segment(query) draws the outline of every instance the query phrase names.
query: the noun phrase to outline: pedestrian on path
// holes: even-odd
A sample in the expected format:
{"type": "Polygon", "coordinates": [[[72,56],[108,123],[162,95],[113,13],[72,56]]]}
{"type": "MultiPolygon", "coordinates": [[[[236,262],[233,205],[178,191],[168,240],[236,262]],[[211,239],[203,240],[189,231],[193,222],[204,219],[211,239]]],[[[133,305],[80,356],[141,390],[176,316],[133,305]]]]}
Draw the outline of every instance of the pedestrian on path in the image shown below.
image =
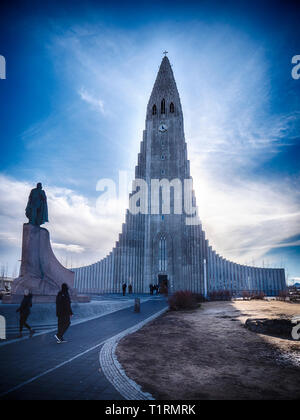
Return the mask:
{"type": "Polygon", "coordinates": [[[61,288],[61,290],[58,294],[56,300],[56,313],[58,320],[58,331],[55,336],[58,344],[67,342],[66,341],[63,336],[71,324],[70,319],[73,315],[71,306],[71,302],[68,289],[68,285],[64,283],[61,288]]]}
{"type": "Polygon", "coordinates": [[[132,294],[133,290],[132,284],[131,283],[128,287],[128,293],[131,294],[132,294]]]}
{"type": "Polygon", "coordinates": [[[125,282],[122,286],[123,294],[124,297],[126,293],[127,284],[125,282]]]}
{"type": "Polygon", "coordinates": [[[150,295],[153,295],[154,287],[151,283],[149,286],[150,291],[150,295]]]}
{"type": "Polygon", "coordinates": [[[24,325],[29,331],[31,336],[36,332],[27,324],[27,320],[30,314],[30,309],[32,306],[32,295],[27,288],[24,291],[24,296],[20,306],[17,310],[17,314],[19,311],[20,315],[19,328],[19,334],[18,338],[22,338],[22,333],[24,325]]]}

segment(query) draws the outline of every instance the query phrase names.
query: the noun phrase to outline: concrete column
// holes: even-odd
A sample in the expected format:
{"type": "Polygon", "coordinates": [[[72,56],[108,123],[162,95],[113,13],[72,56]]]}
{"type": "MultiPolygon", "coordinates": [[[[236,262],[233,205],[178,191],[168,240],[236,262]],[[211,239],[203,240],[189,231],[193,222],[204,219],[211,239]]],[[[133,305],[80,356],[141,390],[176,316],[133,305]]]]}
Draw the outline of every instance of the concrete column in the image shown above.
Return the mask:
{"type": "Polygon", "coordinates": [[[243,264],[241,267],[242,273],[242,286],[241,290],[246,290],[246,286],[247,282],[246,277],[246,268],[243,264]]]}
{"type": "Polygon", "coordinates": [[[259,269],[260,283],[260,291],[264,292],[264,279],[263,281],[264,275],[264,269],[262,268],[259,269]]]}
{"type": "Polygon", "coordinates": [[[237,267],[236,263],[233,263],[233,269],[234,285],[234,289],[237,290],[238,290],[237,274],[237,267]]]}
{"type": "Polygon", "coordinates": [[[214,290],[217,290],[218,286],[217,285],[217,275],[216,258],[216,253],[214,250],[213,255],[213,280],[214,290]]]}
{"type": "Polygon", "coordinates": [[[278,269],[276,270],[277,284],[277,294],[279,293],[281,289],[280,278],[280,270],[278,269]]]}
{"type": "Polygon", "coordinates": [[[74,269],[75,274],[74,279],[74,286],[77,290],[79,294],[80,291],[80,269],[76,269],[75,271],[74,269]]]}
{"type": "Polygon", "coordinates": [[[230,291],[231,292],[230,288],[229,275],[229,268],[228,261],[229,260],[225,259],[225,272],[226,286],[226,290],[230,291]]]}
{"type": "Polygon", "coordinates": [[[89,291],[91,294],[92,290],[92,278],[93,274],[92,269],[92,265],[90,265],[89,268],[89,291]]]}
{"type": "Polygon", "coordinates": [[[113,283],[113,254],[111,251],[110,256],[110,262],[109,279],[109,285],[108,292],[111,293],[112,293],[113,283]]]}
{"type": "Polygon", "coordinates": [[[107,273],[106,278],[106,293],[110,292],[109,291],[110,283],[109,273],[110,275],[110,254],[108,254],[106,258],[106,263],[107,267],[106,272],[107,273]]]}
{"type": "Polygon", "coordinates": [[[84,292],[83,291],[83,277],[84,269],[82,266],[80,269],[80,274],[78,275],[80,275],[79,279],[80,277],[80,283],[79,285],[80,293],[84,292]]]}
{"type": "Polygon", "coordinates": [[[114,252],[112,252],[111,257],[111,270],[110,287],[110,292],[113,293],[114,289],[114,276],[115,260],[115,256],[114,252]]]}
{"type": "Polygon", "coordinates": [[[100,262],[100,268],[99,272],[100,270],[99,277],[99,293],[103,293],[103,258],[100,262]]]}
{"type": "Polygon", "coordinates": [[[108,277],[108,256],[106,256],[105,261],[105,281],[104,286],[105,284],[104,288],[106,294],[107,293],[108,277]]]}
{"type": "Polygon", "coordinates": [[[206,299],[208,295],[207,275],[207,263],[206,259],[203,260],[204,264],[204,295],[206,299]]]}
{"type": "Polygon", "coordinates": [[[256,267],[254,268],[255,274],[255,280],[256,288],[259,292],[260,290],[259,274],[259,269],[256,267]]]}
{"type": "Polygon", "coordinates": [[[276,294],[276,282],[275,271],[274,267],[271,271],[272,279],[272,296],[275,296],[276,294]]]}
{"type": "Polygon", "coordinates": [[[208,253],[208,257],[207,262],[208,262],[207,266],[208,272],[208,294],[209,294],[211,290],[212,280],[212,250],[211,246],[209,246],[208,253]]]}
{"type": "Polygon", "coordinates": [[[93,294],[95,290],[95,264],[92,264],[91,269],[92,278],[90,279],[92,280],[91,283],[91,290],[93,294]]]}
{"type": "Polygon", "coordinates": [[[87,291],[89,294],[90,290],[90,266],[87,266],[86,269],[86,277],[87,291]]]}
{"type": "Polygon", "coordinates": [[[88,285],[87,278],[88,272],[88,268],[86,265],[84,268],[84,287],[86,294],[88,291],[88,285]]]}
{"type": "Polygon", "coordinates": [[[110,255],[110,267],[109,284],[109,293],[112,293],[113,289],[113,252],[111,252],[110,255]]]}
{"type": "Polygon", "coordinates": [[[106,289],[106,293],[108,293],[110,288],[110,276],[109,278],[110,270],[110,254],[108,254],[107,259],[107,276],[106,289]]]}
{"type": "Polygon", "coordinates": [[[99,271],[99,261],[98,261],[95,266],[95,293],[98,293],[98,287],[99,271]]]}
{"type": "Polygon", "coordinates": [[[221,282],[220,265],[220,258],[218,254],[217,253],[216,260],[217,276],[217,286],[218,290],[221,290],[221,282]]]}

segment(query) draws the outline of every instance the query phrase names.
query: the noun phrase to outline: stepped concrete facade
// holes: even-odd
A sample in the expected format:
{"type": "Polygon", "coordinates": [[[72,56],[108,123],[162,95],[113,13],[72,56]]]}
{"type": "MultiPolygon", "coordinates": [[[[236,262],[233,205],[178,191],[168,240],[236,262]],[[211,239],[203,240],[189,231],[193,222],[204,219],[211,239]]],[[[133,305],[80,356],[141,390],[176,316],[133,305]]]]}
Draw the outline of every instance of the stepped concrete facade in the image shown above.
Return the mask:
{"type": "Polygon", "coordinates": [[[135,179],[125,222],[122,226],[122,231],[114,248],[105,258],[91,265],[75,269],[75,288],[82,293],[121,293],[123,283],[132,285],[134,294],[148,292],[150,284],[166,285],[171,293],[180,290],[189,290],[206,296],[214,292],[228,291],[233,295],[241,295],[244,291],[263,292],[268,295],[276,295],[286,288],[285,273],[283,269],[260,268],[242,265],[232,262],[221,256],[211,247],[202,228],[198,215],[195,195],[193,190],[184,132],[184,124],[180,98],[169,59],[165,56],[162,61],[147,107],[146,124],[138,156],[138,163],[135,169],[135,179]],[[142,187],[148,191],[145,199],[141,196],[142,187]]]}

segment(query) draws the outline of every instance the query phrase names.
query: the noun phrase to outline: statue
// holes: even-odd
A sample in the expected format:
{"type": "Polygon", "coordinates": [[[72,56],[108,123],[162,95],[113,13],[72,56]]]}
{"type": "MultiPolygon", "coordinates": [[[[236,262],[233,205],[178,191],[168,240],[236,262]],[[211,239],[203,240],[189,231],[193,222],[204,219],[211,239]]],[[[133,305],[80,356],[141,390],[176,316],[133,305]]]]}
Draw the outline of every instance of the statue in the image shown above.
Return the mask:
{"type": "Polygon", "coordinates": [[[48,230],[40,226],[48,221],[47,199],[41,183],[38,183],[36,188],[31,190],[25,212],[26,216],[29,220],[29,223],[24,223],[23,228],[22,255],[19,277],[13,280],[11,291],[11,295],[3,297],[2,303],[18,303],[22,301],[26,288],[33,296],[34,303],[48,303],[55,302],[57,294],[61,287],[64,283],[68,285],[72,301],[89,302],[89,296],[78,296],[76,289],[74,287],[74,281],[75,273],[63,266],[57,259],[52,250],[49,232],[48,230]]]}
{"type": "Polygon", "coordinates": [[[48,221],[48,215],[47,198],[41,183],[38,183],[36,188],[32,189],[30,193],[27,206],[25,212],[26,216],[29,220],[29,223],[35,226],[39,226],[43,224],[48,221]]]}

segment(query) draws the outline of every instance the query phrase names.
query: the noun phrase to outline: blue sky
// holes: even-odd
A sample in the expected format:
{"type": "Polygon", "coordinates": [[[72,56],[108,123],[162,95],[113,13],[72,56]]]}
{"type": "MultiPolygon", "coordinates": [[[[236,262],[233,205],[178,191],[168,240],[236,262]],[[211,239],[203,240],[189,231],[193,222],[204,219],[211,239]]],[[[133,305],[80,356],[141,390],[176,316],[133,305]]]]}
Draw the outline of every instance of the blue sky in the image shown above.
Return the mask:
{"type": "Polygon", "coordinates": [[[183,105],[186,141],[201,219],[211,244],[224,256],[238,262],[266,266],[285,266],[290,278],[300,278],[300,191],[299,187],[300,127],[300,81],[291,78],[292,57],[300,53],[299,8],[288,2],[283,6],[278,2],[183,2],[104,2],[40,2],[26,1],[3,6],[0,19],[0,54],[5,56],[7,64],[7,80],[0,80],[0,133],[1,143],[0,166],[0,264],[7,264],[11,273],[16,272],[20,255],[21,232],[27,195],[37,181],[43,182],[49,199],[50,231],[55,252],[63,263],[77,265],[92,263],[108,253],[116,240],[124,217],[126,203],[120,206],[118,214],[102,216],[97,212],[96,203],[99,194],[96,190],[97,181],[102,178],[111,178],[117,181],[119,170],[128,171],[128,178],[132,178],[144,126],[146,107],[164,49],[168,50],[183,105]]]}

